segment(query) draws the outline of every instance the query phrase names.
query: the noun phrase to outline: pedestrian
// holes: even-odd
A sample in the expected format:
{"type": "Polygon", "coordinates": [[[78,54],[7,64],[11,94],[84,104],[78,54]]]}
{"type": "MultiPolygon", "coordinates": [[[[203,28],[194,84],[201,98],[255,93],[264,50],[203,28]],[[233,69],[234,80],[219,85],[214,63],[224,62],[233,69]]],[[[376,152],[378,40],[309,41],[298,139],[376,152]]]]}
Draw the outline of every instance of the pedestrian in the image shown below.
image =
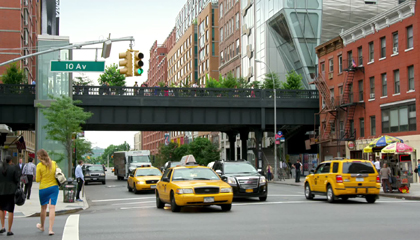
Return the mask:
{"type": "Polygon", "coordinates": [[[389,179],[391,176],[391,171],[388,167],[387,163],[384,163],[382,168],[380,170],[380,174],[379,174],[382,180],[382,184],[383,190],[385,193],[388,192],[392,192],[392,188],[390,182],[389,183],[389,179]],[[386,189],[388,188],[389,190],[386,189]]]}
{"type": "Polygon", "coordinates": [[[41,149],[37,151],[37,156],[40,161],[37,166],[36,171],[36,181],[40,182],[39,189],[39,195],[41,207],[41,211],[40,216],[41,223],[38,223],[36,226],[40,231],[44,231],[45,222],[47,209],[49,204],[49,235],[54,235],[53,228],[54,223],[55,219],[55,205],[56,205],[59,192],[59,188],[55,176],[57,166],[56,162],[51,160],[48,154],[45,149],[41,149]]]}
{"type": "Polygon", "coordinates": [[[164,92],[164,96],[169,96],[169,92],[168,87],[166,84],[164,87],[165,88],[164,92]]]}
{"type": "Polygon", "coordinates": [[[8,213],[8,227],[7,236],[14,235],[11,229],[13,224],[14,212],[15,201],[14,199],[15,193],[18,187],[19,181],[19,169],[13,165],[12,160],[12,156],[8,155],[0,166],[0,218],[1,226],[0,233],[6,232],[5,225],[5,220],[6,210],[8,213]]]}
{"type": "Polygon", "coordinates": [[[296,171],[295,178],[296,176],[295,181],[296,182],[300,182],[300,176],[302,169],[302,164],[300,163],[300,159],[298,159],[296,163],[292,165],[293,167],[293,169],[294,167],[296,171]]]}
{"type": "Polygon", "coordinates": [[[33,158],[29,158],[28,161],[23,170],[23,174],[27,176],[28,181],[25,184],[24,192],[26,197],[29,201],[30,198],[32,185],[34,178],[35,180],[36,172],[36,167],[34,163],[33,165],[33,158]]]}
{"type": "Polygon", "coordinates": [[[138,89],[137,88],[139,87],[137,82],[136,80],[134,86],[133,84],[134,90],[134,95],[138,95],[138,89]]]}
{"type": "Polygon", "coordinates": [[[380,172],[380,162],[378,157],[377,156],[375,163],[374,161],[374,165],[378,173],[380,172]]]}
{"type": "MultiPolygon", "coordinates": [[[[22,158],[21,158],[17,161],[19,161],[18,168],[19,166],[19,177],[23,176],[22,175],[22,172],[25,165],[23,162],[22,158]]],[[[20,185],[20,187],[23,188],[24,184],[21,180],[20,185]]]]}
{"type": "Polygon", "coordinates": [[[81,160],[79,160],[75,170],[75,176],[78,184],[77,186],[76,201],[83,202],[82,198],[81,200],[80,198],[80,194],[82,187],[84,183],[84,177],[82,169],[83,161],[81,160]]]}
{"type": "Polygon", "coordinates": [[[268,164],[267,167],[266,171],[267,169],[267,175],[268,181],[271,181],[272,179],[272,168],[270,164],[268,164]]]}

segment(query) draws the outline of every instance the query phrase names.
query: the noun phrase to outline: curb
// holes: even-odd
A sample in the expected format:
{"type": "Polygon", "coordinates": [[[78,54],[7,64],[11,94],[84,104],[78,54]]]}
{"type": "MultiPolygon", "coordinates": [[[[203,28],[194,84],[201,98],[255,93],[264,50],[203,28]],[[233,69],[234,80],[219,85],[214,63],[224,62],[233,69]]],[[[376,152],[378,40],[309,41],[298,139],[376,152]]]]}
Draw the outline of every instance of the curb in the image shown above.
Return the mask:
{"type": "Polygon", "coordinates": [[[292,186],[303,187],[303,185],[298,184],[294,183],[280,182],[268,182],[271,183],[276,184],[287,185],[292,186]]]}
{"type": "MultiPolygon", "coordinates": [[[[76,209],[62,210],[56,211],[55,214],[56,216],[70,214],[76,213],[82,210],[84,210],[84,208],[74,208],[76,209]]],[[[36,213],[26,216],[27,217],[38,217],[40,216],[40,212],[36,212],[36,213]]],[[[49,212],[47,212],[47,216],[49,216],[49,212]]]]}

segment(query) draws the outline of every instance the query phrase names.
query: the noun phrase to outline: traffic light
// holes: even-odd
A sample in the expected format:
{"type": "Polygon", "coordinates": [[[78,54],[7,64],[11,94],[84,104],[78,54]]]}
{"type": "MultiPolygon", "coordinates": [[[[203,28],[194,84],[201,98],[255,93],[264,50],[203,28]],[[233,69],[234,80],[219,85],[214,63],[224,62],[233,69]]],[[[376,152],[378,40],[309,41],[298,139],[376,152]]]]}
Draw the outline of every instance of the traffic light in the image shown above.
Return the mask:
{"type": "Polygon", "coordinates": [[[143,53],[142,53],[138,51],[134,51],[134,75],[137,76],[141,76],[143,72],[143,70],[142,68],[144,64],[142,60],[144,57],[143,53]]]}
{"type": "Polygon", "coordinates": [[[120,74],[124,74],[126,77],[130,77],[133,76],[133,68],[132,55],[130,51],[128,50],[124,53],[119,53],[119,58],[125,60],[120,61],[119,64],[120,67],[124,67],[121,69],[119,69],[120,73],[120,74]]]}

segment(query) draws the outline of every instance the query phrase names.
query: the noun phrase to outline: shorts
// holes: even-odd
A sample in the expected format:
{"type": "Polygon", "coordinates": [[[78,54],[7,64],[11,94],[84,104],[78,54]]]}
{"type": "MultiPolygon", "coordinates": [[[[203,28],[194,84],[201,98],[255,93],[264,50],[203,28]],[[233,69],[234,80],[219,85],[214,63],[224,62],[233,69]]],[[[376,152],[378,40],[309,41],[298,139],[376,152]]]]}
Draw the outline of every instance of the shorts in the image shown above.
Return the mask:
{"type": "Polygon", "coordinates": [[[40,189],[39,192],[39,197],[41,206],[44,205],[48,204],[51,199],[51,205],[56,205],[58,197],[59,191],[59,187],[56,185],[44,189],[40,189]]]}
{"type": "Polygon", "coordinates": [[[5,211],[13,213],[14,212],[15,202],[14,198],[14,194],[11,194],[7,195],[0,195],[0,209],[1,211],[5,211]]]}

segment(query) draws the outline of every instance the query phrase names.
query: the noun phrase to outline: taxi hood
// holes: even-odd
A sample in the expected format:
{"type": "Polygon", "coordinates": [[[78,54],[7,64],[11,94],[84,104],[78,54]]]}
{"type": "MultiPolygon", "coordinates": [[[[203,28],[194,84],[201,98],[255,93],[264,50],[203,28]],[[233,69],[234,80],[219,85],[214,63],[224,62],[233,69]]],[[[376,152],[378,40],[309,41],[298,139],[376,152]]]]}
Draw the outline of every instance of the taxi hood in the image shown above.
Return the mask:
{"type": "Polygon", "coordinates": [[[142,180],[146,181],[149,180],[160,180],[161,178],[161,176],[136,176],[135,179],[139,181],[142,180]]]}
{"type": "Polygon", "coordinates": [[[193,180],[191,181],[173,181],[172,183],[176,185],[181,188],[191,188],[208,186],[217,187],[229,187],[231,186],[221,180],[204,180],[206,181],[200,180],[193,180]]]}

